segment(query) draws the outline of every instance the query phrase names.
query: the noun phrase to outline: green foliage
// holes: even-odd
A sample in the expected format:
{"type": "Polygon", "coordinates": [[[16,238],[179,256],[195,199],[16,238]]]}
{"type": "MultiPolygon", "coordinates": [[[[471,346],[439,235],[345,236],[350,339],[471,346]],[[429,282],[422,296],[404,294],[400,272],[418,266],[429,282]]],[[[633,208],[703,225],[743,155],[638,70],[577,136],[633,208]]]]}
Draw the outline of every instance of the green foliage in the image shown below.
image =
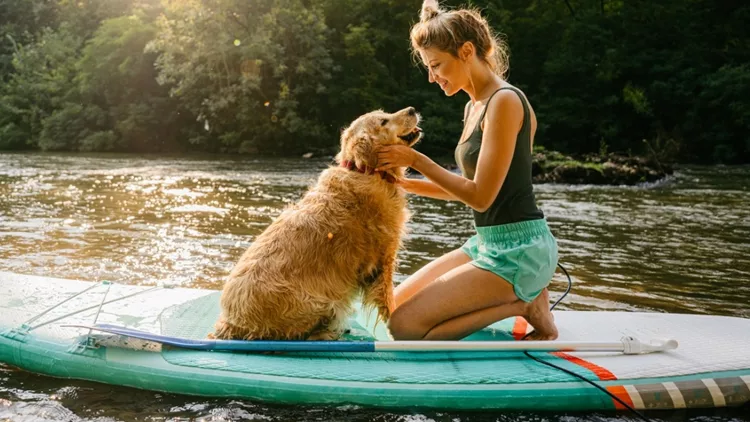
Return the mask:
{"type": "Polygon", "coordinates": [[[77,66],[79,72],[77,80],[80,95],[84,103],[96,105],[107,113],[106,124],[95,127],[108,135],[102,135],[85,144],[87,149],[95,148],[124,150],[131,151],[156,151],[173,149],[179,142],[177,126],[182,123],[179,114],[181,110],[176,100],[169,98],[168,88],[158,85],[154,63],[158,55],[144,52],[146,46],[155,36],[157,31],[154,24],[146,22],[136,14],[104,20],[85,46],[77,66]]]}
{"type": "MultiPolygon", "coordinates": [[[[196,150],[233,153],[296,154],[310,151],[331,152],[337,147],[339,130],[360,114],[379,108],[392,112],[413,105],[423,114],[426,137],[418,148],[434,156],[450,155],[462,128],[461,116],[467,97],[462,94],[447,99],[436,86],[430,86],[424,67],[412,61],[407,31],[417,18],[420,0],[0,0],[0,149],[34,148],[68,150],[160,151],[196,150]]],[[[750,40],[746,22],[750,21],[750,4],[704,0],[622,1],[492,0],[463,2],[447,0],[440,3],[450,8],[468,4],[480,8],[494,28],[504,34],[511,49],[510,81],[525,91],[538,115],[536,143],[571,154],[623,152],[648,155],[660,160],[739,163],[750,162],[750,40]]]]}
{"type": "Polygon", "coordinates": [[[91,143],[83,141],[99,132],[92,131],[91,127],[105,127],[106,115],[102,110],[95,106],[84,106],[79,103],[66,103],[43,120],[41,132],[39,138],[39,147],[43,150],[73,150],[88,151],[95,150],[104,151],[113,149],[115,145],[97,144],[98,148],[91,148],[91,143]]]}
{"type": "MultiPolygon", "coordinates": [[[[415,21],[420,3],[415,1],[385,0],[325,0],[323,4],[328,26],[332,29],[330,40],[332,55],[336,64],[326,104],[330,121],[329,127],[340,129],[361,114],[377,109],[393,112],[413,105],[422,115],[424,119],[421,125],[427,135],[418,148],[428,153],[443,155],[452,151],[461,132],[463,108],[468,98],[464,96],[447,97],[435,86],[429,86],[427,74],[422,65],[414,62],[411,55],[408,34],[409,28],[415,21]]],[[[332,133],[329,138],[336,139],[336,133],[332,133]]]]}
{"type": "Polygon", "coordinates": [[[179,139],[185,137],[179,128],[186,122],[180,115],[181,109],[176,100],[169,97],[169,90],[156,82],[157,73],[154,67],[155,54],[144,53],[145,46],[156,35],[156,27],[135,15],[104,19],[86,42],[79,34],[80,28],[73,29],[66,21],[56,30],[48,28],[40,33],[36,42],[18,48],[13,60],[14,72],[10,74],[8,83],[0,90],[2,101],[0,108],[0,147],[12,150],[30,146],[46,150],[92,150],[161,151],[178,149],[179,139]]]}
{"type": "Polygon", "coordinates": [[[716,162],[736,163],[747,162],[750,149],[750,109],[748,105],[750,96],[750,65],[746,64],[723,66],[716,72],[705,78],[702,91],[697,96],[694,115],[696,120],[687,122],[685,131],[696,131],[698,144],[692,151],[699,156],[710,157],[716,162]]]}
{"type": "Polygon", "coordinates": [[[57,4],[52,1],[26,0],[0,0],[0,82],[6,80],[13,70],[12,60],[13,54],[18,52],[20,47],[33,42],[35,33],[39,29],[56,24],[57,4]]]}
{"type": "Polygon", "coordinates": [[[331,76],[332,62],[326,43],[328,32],[321,10],[316,7],[306,7],[301,0],[216,0],[212,1],[188,1],[171,3],[158,21],[159,33],[149,47],[149,52],[158,52],[159,82],[171,87],[171,91],[199,121],[204,133],[194,139],[209,148],[221,151],[258,151],[270,153],[298,150],[308,144],[321,141],[325,132],[324,120],[326,112],[319,99],[325,93],[331,76]]]}
{"type": "MultiPolygon", "coordinates": [[[[76,86],[75,81],[77,73],[75,64],[81,48],[82,40],[70,32],[67,26],[63,25],[56,31],[49,29],[43,31],[36,42],[19,48],[13,59],[14,72],[10,76],[8,81],[0,90],[0,127],[7,136],[0,139],[0,143],[8,148],[21,148],[27,144],[34,147],[42,147],[39,143],[39,137],[44,127],[43,123],[75,97],[76,86]]],[[[69,149],[62,145],[60,149],[69,149]]]]}

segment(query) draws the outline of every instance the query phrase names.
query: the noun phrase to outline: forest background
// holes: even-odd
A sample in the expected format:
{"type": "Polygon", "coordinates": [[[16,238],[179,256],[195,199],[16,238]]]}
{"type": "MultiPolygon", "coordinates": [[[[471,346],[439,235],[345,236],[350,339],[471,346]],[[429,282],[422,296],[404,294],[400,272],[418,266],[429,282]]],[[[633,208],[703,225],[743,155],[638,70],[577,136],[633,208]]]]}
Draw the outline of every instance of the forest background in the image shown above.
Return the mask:
{"type": "MultiPolygon", "coordinates": [[[[446,98],[438,88],[429,84],[425,69],[410,56],[408,30],[418,17],[420,0],[0,0],[0,150],[163,152],[197,152],[269,155],[329,154],[337,148],[340,129],[362,113],[379,108],[391,111],[414,105],[423,116],[426,136],[419,148],[429,154],[450,155],[460,134],[465,94],[446,98]]],[[[539,125],[536,142],[549,150],[575,154],[618,152],[633,155],[650,155],[665,161],[699,163],[750,163],[750,2],[726,0],[491,0],[462,2],[442,1],[447,8],[468,5],[478,8],[511,46],[509,81],[525,91],[536,109],[539,125]]]]}

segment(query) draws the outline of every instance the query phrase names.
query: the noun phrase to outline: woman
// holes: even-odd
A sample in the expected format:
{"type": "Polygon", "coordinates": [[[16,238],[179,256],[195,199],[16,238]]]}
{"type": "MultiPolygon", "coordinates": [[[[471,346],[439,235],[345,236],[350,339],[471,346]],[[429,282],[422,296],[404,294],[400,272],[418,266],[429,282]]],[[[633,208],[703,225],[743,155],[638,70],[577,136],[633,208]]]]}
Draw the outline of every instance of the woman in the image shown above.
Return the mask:
{"type": "Polygon", "coordinates": [[[396,307],[387,326],[396,340],[453,340],[462,338],[494,322],[513,316],[523,316],[535,328],[529,340],[555,340],[558,334],[548,305],[549,299],[547,288],[557,265],[557,245],[535,200],[531,177],[531,153],[536,124],[534,112],[522,92],[503,79],[507,67],[507,53],[479,13],[472,10],[442,11],[435,0],[426,0],[423,5],[421,19],[410,31],[412,48],[428,69],[430,82],[438,83],[446,95],[451,96],[462,90],[471,97],[464,111],[464,130],[454,153],[462,176],[446,170],[424,155],[406,146],[384,147],[378,151],[378,171],[396,167],[411,167],[425,176],[427,180],[407,179],[400,182],[407,192],[438,199],[460,201],[472,208],[477,233],[461,247],[426,265],[397,287],[395,291],[396,307]]]}

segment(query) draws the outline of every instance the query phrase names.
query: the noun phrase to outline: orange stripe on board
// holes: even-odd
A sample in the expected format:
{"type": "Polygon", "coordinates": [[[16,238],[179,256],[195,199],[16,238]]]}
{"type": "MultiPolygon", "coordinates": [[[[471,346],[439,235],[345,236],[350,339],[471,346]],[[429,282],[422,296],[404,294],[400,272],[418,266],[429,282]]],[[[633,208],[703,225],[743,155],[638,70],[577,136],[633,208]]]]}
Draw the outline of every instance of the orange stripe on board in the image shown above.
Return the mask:
{"type": "Polygon", "coordinates": [[[612,380],[617,380],[617,377],[611,372],[605,368],[577,357],[568,354],[563,352],[552,352],[551,354],[564,359],[579,366],[583,367],[591,371],[601,380],[607,381],[612,380]]]}
{"type": "MultiPolygon", "coordinates": [[[[606,389],[613,395],[617,397],[632,408],[634,408],[634,404],[629,394],[624,386],[607,386],[606,389]]],[[[616,400],[613,399],[613,402],[617,410],[623,410],[627,408],[616,400]]]]}
{"type": "Polygon", "coordinates": [[[516,340],[520,340],[526,335],[528,326],[528,322],[522,317],[519,316],[515,318],[514,325],[512,331],[513,336],[516,340]]]}

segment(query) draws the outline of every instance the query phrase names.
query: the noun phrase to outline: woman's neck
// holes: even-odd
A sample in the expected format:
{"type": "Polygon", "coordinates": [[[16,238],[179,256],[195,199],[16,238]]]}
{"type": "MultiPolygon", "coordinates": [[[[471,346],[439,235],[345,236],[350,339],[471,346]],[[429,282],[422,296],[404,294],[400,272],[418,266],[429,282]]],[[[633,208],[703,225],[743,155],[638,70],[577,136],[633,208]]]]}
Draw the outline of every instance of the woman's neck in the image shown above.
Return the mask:
{"type": "Polygon", "coordinates": [[[488,98],[492,93],[503,85],[503,80],[496,74],[484,63],[475,63],[471,68],[469,74],[469,80],[467,85],[464,89],[470,97],[473,104],[480,102],[488,98]]]}

